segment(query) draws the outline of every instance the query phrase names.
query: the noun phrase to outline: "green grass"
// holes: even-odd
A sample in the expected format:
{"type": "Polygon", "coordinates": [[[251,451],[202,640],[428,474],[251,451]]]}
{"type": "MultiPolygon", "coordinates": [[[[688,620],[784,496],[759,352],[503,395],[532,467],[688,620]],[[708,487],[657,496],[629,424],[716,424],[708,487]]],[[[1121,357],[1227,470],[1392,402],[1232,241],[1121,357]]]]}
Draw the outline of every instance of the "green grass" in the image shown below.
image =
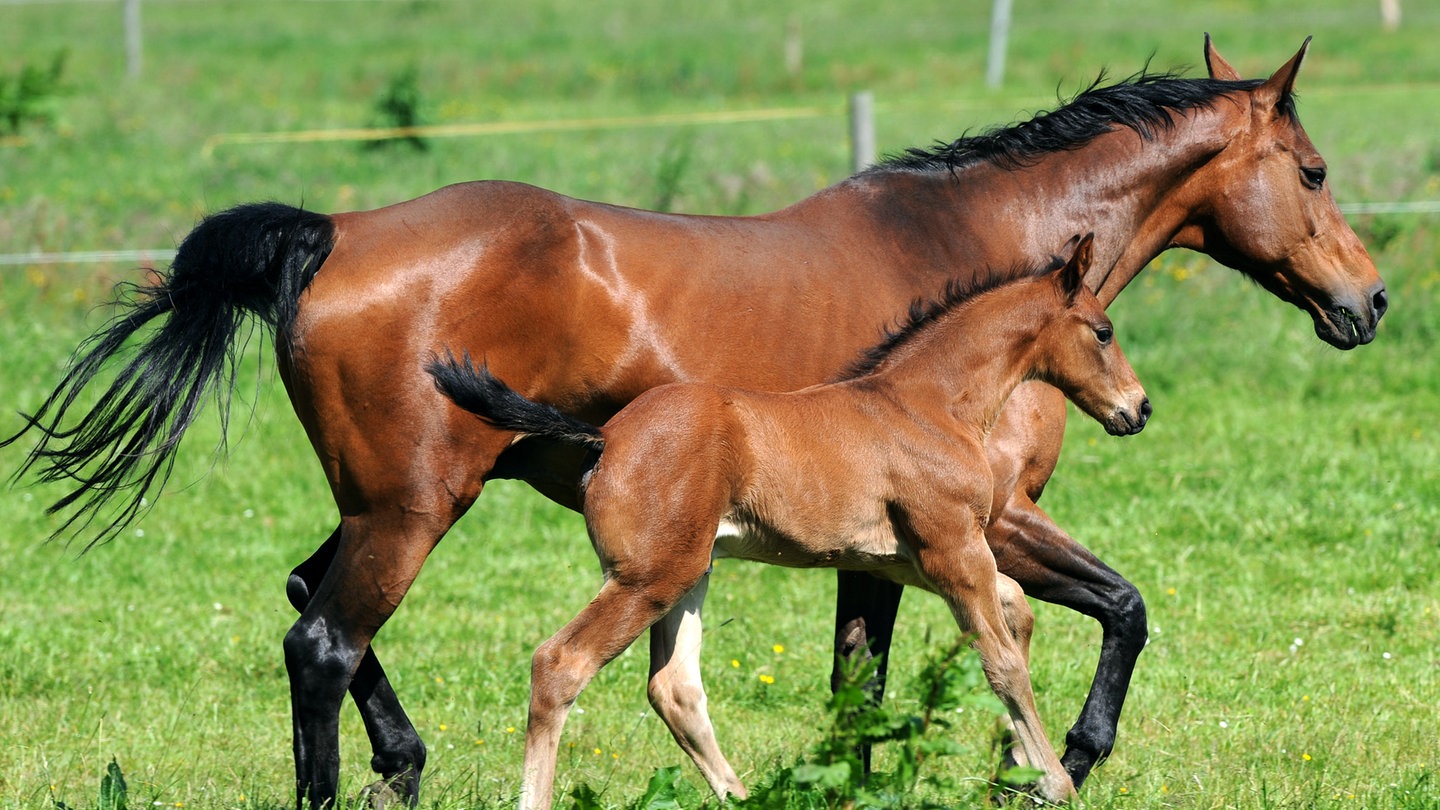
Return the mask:
{"type": "MultiPolygon", "coordinates": [[[[1401,31],[1381,33],[1371,4],[1331,2],[1192,3],[1179,12],[1152,1],[1018,3],[1006,86],[982,89],[988,3],[917,2],[884,14],[872,3],[719,2],[682,10],[651,0],[631,4],[406,2],[162,2],[146,2],[145,76],[124,81],[119,3],[0,4],[0,73],[12,75],[68,49],[63,94],[0,149],[0,253],[171,247],[205,210],[268,197],[328,210],[381,206],[460,179],[505,176],[592,198],[702,212],[757,212],[790,203],[846,173],[844,96],[855,89],[875,91],[880,148],[891,151],[1022,117],[1088,82],[1098,71],[1199,64],[1202,30],[1245,75],[1268,73],[1312,33],[1317,36],[1300,82],[1302,115],[1343,202],[1436,199],[1440,192],[1440,59],[1432,48],[1440,10],[1409,2],[1401,31]],[[372,125],[385,87],[414,66],[425,122],[535,121],[795,106],[832,111],[800,120],[433,139],[427,152],[344,143],[201,148],[213,134],[372,125]],[[805,37],[802,71],[786,73],[780,54],[792,17],[805,37]]],[[[1435,217],[1353,217],[1390,286],[1393,308],[1373,346],[1340,354],[1315,341],[1307,317],[1198,256],[1167,255],[1112,307],[1120,337],[1157,406],[1147,432],[1121,443],[1076,417],[1044,507],[1073,534],[1142,588],[1153,625],[1112,756],[1083,791],[1089,807],[1437,807],[1435,724],[1440,706],[1440,379],[1436,365],[1440,240],[1435,217]]],[[[268,361],[245,382],[230,455],[215,460],[216,424],[196,427],[173,481],[138,530],[87,554],[45,542],[55,488],[21,487],[0,491],[0,807],[92,807],[112,757],[125,772],[131,806],[278,807],[290,805],[289,709],[279,642],[293,617],[282,593],[286,574],[334,527],[334,506],[268,361]]],[[[516,796],[530,650],[589,600],[599,576],[579,520],[518,486],[497,484],[439,548],[376,646],[431,750],[424,803],[438,807],[507,806],[516,796]]],[[[721,562],[707,612],[706,673],[722,744],[746,782],[756,783],[816,742],[824,725],[833,576],[721,562]]],[[[67,353],[101,321],[110,285],[136,275],[127,265],[0,267],[0,388],[9,412],[33,408],[57,379],[67,353]]],[[[586,784],[615,806],[639,796],[655,768],[685,761],[643,699],[644,650],[617,659],[584,694],[563,740],[562,790],[586,784]]],[[[1075,614],[1039,604],[1033,674],[1043,716],[1057,744],[1085,695],[1098,644],[1098,627],[1075,614]]],[[[914,707],[923,655],[954,636],[939,600],[913,593],[902,608],[891,699],[914,707]]],[[[957,735],[973,749],[950,764],[956,777],[989,776],[990,720],[960,715],[957,735]]],[[[363,730],[347,707],[342,748],[347,794],[369,781],[363,730]]],[[[22,459],[15,447],[0,454],[8,471],[22,459]]],[[[704,786],[686,763],[685,784],[704,786]]]]}

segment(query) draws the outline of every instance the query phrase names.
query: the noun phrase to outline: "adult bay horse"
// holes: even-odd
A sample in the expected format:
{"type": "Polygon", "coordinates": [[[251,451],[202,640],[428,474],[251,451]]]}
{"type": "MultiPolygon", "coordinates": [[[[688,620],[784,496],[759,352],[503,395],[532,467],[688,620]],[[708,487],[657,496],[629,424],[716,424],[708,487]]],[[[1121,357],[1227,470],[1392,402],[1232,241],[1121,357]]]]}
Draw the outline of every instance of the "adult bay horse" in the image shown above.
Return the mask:
{"type": "MultiPolygon", "coordinates": [[[[100,520],[99,538],[111,537],[143,510],[146,490],[164,481],[180,438],[209,394],[234,382],[233,341],[249,314],[275,329],[279,372],[328,479],[340,516],[339,527],[290,576],[286,593],[301,615],[283,642],[291,684],[298,797],[318,805],[336,799],[339,709],[347,688],[359,707],[383,783],[414,803],[426,752],[370,645],[437,543],[492,478],[521,478],[559,502],[578,508],[575,456],[511,447],[512,434],[481,424],[434,391],[422,366],[443,345],[470,347],[522,394],[600,423],[644,391],[669,381],[700,380],[764,390],[792,390],[830,379],[911,303],[973,268],[1006,268],[1050,253],[1074,233],[1105,233],[1086,282],[1106,305],[1162,250],[1179,246],[1207,253],[1310,315],[1319,338],[1344,350],[1371,341],[1387,303],[1384,284],[1329,192],[1323,160],[1298,122],[1291,90],[1309,43],[1266,80],[1242,80],[1206,39],[1207,79],[1149,75],[1087,89],[1065,105],[1023,123],[886,161],[782,210],[755,217],[680,216],[592,203],[512,182],[453,185],[414,200],[371,211],[324,215],[273,203],[240,206],[207,218],[181,243],[168,274],[84,345],[56,390],[7,444],[35,428],[42,436],[23,469],[75,485],[53,508],[70,512],[63,532],[100,520]],[[80,394],[119,353],[128,357],[107,388],[92,398],[80,394]],[[133,350],[126,339],[158,319],[133,350]]],[[[1104,630],[1095,683],[1069,736],[1063,762],[1077,785],[1111,748],[1130,676],[1147,630],[1139,591],[1063,532],[1035,504],[1059,453],[1065,413],[1060,393],[1038,382],[1017,389],[993,433],[990,449],[995,491],[988,537],[1000,568],[1032,595],[1098,618],[1104,630]]],[[[842,578],[838,627],[886,646],[897,593],[873,579],[842,578]]]]}
{"type": "Polygon", "coordinates": [[[441,392],[522,442],[576,447],[587,455],[577,478],[587,529],[605,575],[599,595],[534,653],[520,810],[549,810],[561,731],[571,706],[597,671],[651,628],[650,701],[719,797],[747,792],[716,743],[699,677],[700,614],[713,558],[730,557],[801,568],[827,567],[870,572],[889,581],[928,589],[944,598],[964,633],[973,633],[986,678],[1010,714],[1019,760],[1042,771],[1032,790],[1051,803],[1073,799],[1076,788],[1045,735],[1032,697],[1027,647],[1033,616],[1014,582],[999,574],[985,539],[994,486],[985,444],[1009,395],[1024,380],[1038,380],[1056,387],[1115,436],[1139,433],[1150,415],[1150,403],[1119,347],[1100,301],[1083,285],[1094,242],[1086,235],[1068,260],[1032,274],[1010,271],[1007,283],[953,288],[873,352],[855,376],[789,393],[766,393],[696,382],[650,388],[599,429],[519,395],[483,368],[451,358],[429,364],[441,392]]]}

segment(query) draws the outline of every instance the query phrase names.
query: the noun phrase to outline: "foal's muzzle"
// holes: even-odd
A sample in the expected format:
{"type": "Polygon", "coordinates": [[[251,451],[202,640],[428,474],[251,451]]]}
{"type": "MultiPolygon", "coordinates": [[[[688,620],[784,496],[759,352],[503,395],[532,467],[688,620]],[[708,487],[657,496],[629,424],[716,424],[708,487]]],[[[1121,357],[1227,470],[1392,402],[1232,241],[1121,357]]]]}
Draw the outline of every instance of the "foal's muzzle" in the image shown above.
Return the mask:
{"type": "Polygon", "coordinates": [[[1146,425],[1153,409],[1149,400],[1145,397],[1141,399],[1139,405],[1133,409],[1128,407],[1117,410],[1110,420],[1106,420],[1105,427],[1109,434],[1119,436],[1125,436],[1139,433],[1146,425]]]}

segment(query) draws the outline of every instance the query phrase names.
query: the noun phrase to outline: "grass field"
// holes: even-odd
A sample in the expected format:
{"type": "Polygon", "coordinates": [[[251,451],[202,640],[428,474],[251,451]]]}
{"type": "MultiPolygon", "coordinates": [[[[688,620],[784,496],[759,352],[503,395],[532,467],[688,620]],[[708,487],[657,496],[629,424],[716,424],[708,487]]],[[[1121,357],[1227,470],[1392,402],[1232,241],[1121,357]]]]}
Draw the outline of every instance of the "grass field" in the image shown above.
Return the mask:
{"type": "MultiPolygon", "coordinates": [[[[844,98],[856,89],[875,92],[880,148],[891,151],[1022,118],[1109,71],[1200,66],[1204,30],[1245,75],[1268,74],[1314,33],[1299,108],[1342,203],[1440,200],[1440,6],[1409,2],[1399,31],[1382,32],[1374,4],[1331,0],[1168,4],[1147,0],[1016,3],[1007,81],[996,91],[983,86],[988,3],[921,0],[885,13],[874,3],[629,3],[529,2],[145,2],[145,72],[126,80],[119,2],[0,3],[0,78],[66,54],[60,86],[15,133],[0,132],[0,253],[171,248],[206,210],[268,197],[328,211],[377,206],[478,176],[519,179],[582,197],[708,213],[758,213],[797,200],[847,173],[844,98]],[[429,140],[427,150],[348,143],[204,146],[214,135],[384,125],[376,100],[412,73],[423,123],[534,122],[782,108],[810,110],[804,117],[758,123],[610,127],[429,140]],[[798,69],[785,67],[786,37],[804,43],[798,69]]],[[[1113,754],[1082,794],[1090,807],[1440,807],[1440,368],[1440,227],[1434,214],[1352,216],[1390,287],[1392,307],[1373,345],[1341,354],[1316,341],[1307,317],[1192,253],[1164,256],[1111,307],[1121,339],[1157,407],[1146,433],[1120,443],[1076,418],[1043,506],[1146,594],[1152,626],[1113,754]]],[[[289,702],[279,642],[293,618],[283,593],[286,574],[334,527],[334,506],[259,340],[251,359],[228,455],[217,459],[218,424],[195,427],[171,485],[132,533],[88,553],[45,541],[55,488],[20,486],[0,490],[0,808],[91,807],[112,757],[128,779],[130,806],[246,808],[290,805],[289,702]]],[[[425,806],[509,806],[517,791],[530,651],[593,596],[597,571],[578,517],[506,483],[494,485],[437,551],[376,646],[430,748],[425,806]]],[[[710,597],[705,671],[722,745],[747,782],[789,762],[818,738],[829,670],[832,575],[720,563],[710,597]]],[[[138,276],[130,261],[104,264],[0,266],[0,433],[10,433],[53,385],[71,349],[103,320],[111,285],[138,276]]],[[[643,650],[620,657],[583,695],[563,741],[562,788],[586,784],[617,807],[638,796],[655,768],[685,761],[645,702],[643,650]]],[[[1057,744],[1083,700],[1098,647],[1098,626],[1072,613],[1039,604],[1033,673],[1042,713],[1057,744]]],[[[891,700],[913,706],[921,657],[954,635],[940,601],[914,593],[902,608],[891,700]]],[[[958,717],[970,754],[951,761],[959,776],[991,774],[990,720],[958,717]]],[[[357,716],[347,706],[342,744],[345,793],[368,783],[368,752],[357,716]]],[[[0,451],[6,472],[21,464],[23,447],[0,451]]],[[[703,784],[685,762],[693,803],[703,784]]]]}

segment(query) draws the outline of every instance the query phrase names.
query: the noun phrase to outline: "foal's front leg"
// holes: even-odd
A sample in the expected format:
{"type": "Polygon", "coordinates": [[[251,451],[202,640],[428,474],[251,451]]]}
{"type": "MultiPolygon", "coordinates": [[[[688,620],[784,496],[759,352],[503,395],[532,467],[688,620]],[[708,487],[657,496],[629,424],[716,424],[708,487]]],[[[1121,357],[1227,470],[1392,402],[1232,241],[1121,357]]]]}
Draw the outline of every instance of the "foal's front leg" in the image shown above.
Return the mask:
{"type": "MultiPolygon", "coordinates": [[[[964,529],[954,543],[945,539],[943,523],[933,523],[927,528],[924,521],[911,517],[918,537],[943,539],[923,541],[918,558],[921,573],[947,602],[962,630],[973,634],[987,680],[1008,711],[1023,762],[1044,772],[1033,790],[1046,801],[1068,801],[1076,796],[1072,781],[1046,737],[1036,709],[1028,669],[1028,650],[1021,640],[1028,640],[1028,605],[1022,610],[1012,599],[1007,611],[1001,600],[1002,585],[993,558],[978,524],[964,529]]],[[[1015,584],[1007,579],[1003,584],[1006,589],[1015,584]]]]}
{"type": "Polygon", "coordinates": [[[710,578],[708,572],[671,611],[650,628],[650,672],[648,694],[651,705],[666,724],[678,744],[692,759],[718,798],[722,799],[731,794],[744,798],[749,794],[719,748],[707,709],[707,700],[701,679],[700,657],[703,631],[701,613],[710,578]]]}

